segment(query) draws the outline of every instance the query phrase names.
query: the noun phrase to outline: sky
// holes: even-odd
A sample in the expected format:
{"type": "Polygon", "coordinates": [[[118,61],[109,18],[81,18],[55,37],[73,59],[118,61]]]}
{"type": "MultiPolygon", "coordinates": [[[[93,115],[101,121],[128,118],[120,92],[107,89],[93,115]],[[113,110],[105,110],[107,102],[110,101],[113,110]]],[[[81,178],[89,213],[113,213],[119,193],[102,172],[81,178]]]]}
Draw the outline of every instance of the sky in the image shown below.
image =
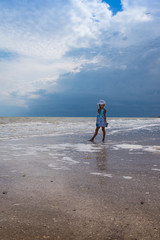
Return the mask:
{"type": "Polygon", "coordinates": [[[67,117],[94,117],[97,113],[97,102],[103,98],[106,102],[107,113],[109,117],[153,117],[160,116],[160,0],[120,0],[25,0],[0,0],[0,116],[46,116],[50,117],[54,116],[67,117]]]}

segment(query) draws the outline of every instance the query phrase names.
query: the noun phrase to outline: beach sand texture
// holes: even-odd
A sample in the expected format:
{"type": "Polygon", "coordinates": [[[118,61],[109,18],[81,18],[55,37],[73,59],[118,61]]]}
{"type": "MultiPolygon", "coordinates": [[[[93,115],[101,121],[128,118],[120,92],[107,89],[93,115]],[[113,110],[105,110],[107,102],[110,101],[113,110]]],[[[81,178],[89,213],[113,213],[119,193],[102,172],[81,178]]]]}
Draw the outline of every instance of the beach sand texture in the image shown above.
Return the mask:
{"type": "Polygon", "coordinates": [[[160,240],[160,119],[153,118],[143,119],[134,118],[130,119],[122,118],[108,118],[109,126],[106,130],[106,142],[101,144],[102,136],[101,130],[93,144],[87,140],[93,135],[95,128],[95,118],[0,118],[0,189],[0,240],[34,240],[38,239],[67,240],[156,240],[160,240]]]}

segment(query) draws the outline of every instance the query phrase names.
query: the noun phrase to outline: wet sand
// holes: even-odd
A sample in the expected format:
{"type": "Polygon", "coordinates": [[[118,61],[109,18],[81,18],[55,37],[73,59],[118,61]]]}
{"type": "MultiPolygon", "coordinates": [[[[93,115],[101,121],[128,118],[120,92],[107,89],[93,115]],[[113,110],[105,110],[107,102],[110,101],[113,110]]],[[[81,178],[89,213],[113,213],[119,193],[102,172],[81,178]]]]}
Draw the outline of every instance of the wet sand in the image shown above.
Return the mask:
{"type": "MultiPolygon", "coordinates": [[[[41,137],[17,140],[4,141],[0,143],[1,148],[0,191],[1,189],[0,206],[0,240],[32,240],[36,239],[85,240],[89,239],[98,240],[160,240],[160,235],[160,154],[157,152],[151,152],[139,150],[115,149],[116,146],[124,141],[118,139],[114,141],[108,138],[105,144],[101,144],[99,137],[96,144],[88,143],[84,136],[66,136],[64,137],[41,137]],[[84,145],[75,145],[84,142],[88,147],[93,146],[94,149],[83,151],[84,145]],[[67,141],[71,145],[65,145],[67,141]]],[[[147,144],[142,137],[139,141],[147,144]]],[[[127,144],[134,143],[128,138],[127,144]]],[[[156,145],[153,139],[152,145],[156,145]]]]}

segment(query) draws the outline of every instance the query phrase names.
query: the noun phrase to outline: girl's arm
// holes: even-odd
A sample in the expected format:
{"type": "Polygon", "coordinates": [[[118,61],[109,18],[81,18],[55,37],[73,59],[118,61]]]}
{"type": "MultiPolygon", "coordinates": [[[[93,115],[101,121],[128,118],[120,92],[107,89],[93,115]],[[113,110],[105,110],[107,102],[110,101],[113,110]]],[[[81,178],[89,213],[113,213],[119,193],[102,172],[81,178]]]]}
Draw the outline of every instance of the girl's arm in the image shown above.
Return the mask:
{"type": "Polygon", "coordinates": [[[106,113],[106,108],[104,111],[104,119],[107,124],[106,113]]]}

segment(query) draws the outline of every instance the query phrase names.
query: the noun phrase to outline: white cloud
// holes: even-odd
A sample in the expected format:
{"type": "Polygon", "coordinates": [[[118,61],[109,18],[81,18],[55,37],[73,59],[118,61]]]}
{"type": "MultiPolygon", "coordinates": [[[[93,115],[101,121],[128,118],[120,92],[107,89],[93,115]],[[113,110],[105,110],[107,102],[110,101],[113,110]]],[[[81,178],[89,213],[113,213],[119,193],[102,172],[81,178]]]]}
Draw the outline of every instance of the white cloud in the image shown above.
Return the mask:
{"type": "Polygon", "coordinates": [[[18,57],[10,59],[9,61],[2,59],[0,63],[1,78],[0,76],[1,87],[0,92],[5,98],[14,92],[21,96],[38,97],[32,93],[44,88],[49,91],[57,91],[56,83],[62,74],[79,72],[83,68],[90,64],[94,64],[95,68],[104,66],[111,68],[119,66],[123,70],[127,69],[126,58],[122,59],[120,66],[116,59],[114,59],[112,50],[116,49],[119,55],[123,55],[125,49],[132,46],[142,44],[155,38],[160,36],[160,32],[158,26],[159,13],[157,9],[158,1],[151,2],[147,0],[144,2],[137,0],[122,0],[123,7],[123,11],[113,16],[106,3],[103,3],[99,0],[72,0],[69,2],[51,7],[35,8],[31,10],[24,5],[18,8],[8,9],[3,7],[0,14],[0,49],[16,53],[18,57]],[[84,56],[80,54],[76,56],[72,55],[66,56],[73,50],[82,48],[88,50],[90,54],[93,50],[95,52],[92,56],[86,52],[84,56]],[[105,51],[106,55],[103,54],[105,51]]]}
{"type": "Polygon", "coordinates": [[[71,2],[70,6],[66,6],[66,11],[63,9],[54,9],[54,7],[43,12],[43,9],[37,10],[35,15],[27,11],[24,15],[29,15],[27,20],[23,18],[23,13],[15,10],[12,12],[8,13],[8,11],[2,11],[0,18],[1,23],[2,22],[0,30],[1,36],[0,42],[1,48],[8,49],[11,51],[15,51],[20,54],[25,56],[34,57],[40,57],[53,60],[61,59],[61,57],[73,47],[79,48],[83,47],[85,48],[90,47],[91,40],[95,43],[101,40],[97,40],[97,36],[101,33],[100,30],[106,28],[111,18],[111,12],[108,10],[107,5],[96,0],[92,1],[82,1],[76,0],[71,2]],[[2,20],[6,18],[6,21],[2,20]]]}

